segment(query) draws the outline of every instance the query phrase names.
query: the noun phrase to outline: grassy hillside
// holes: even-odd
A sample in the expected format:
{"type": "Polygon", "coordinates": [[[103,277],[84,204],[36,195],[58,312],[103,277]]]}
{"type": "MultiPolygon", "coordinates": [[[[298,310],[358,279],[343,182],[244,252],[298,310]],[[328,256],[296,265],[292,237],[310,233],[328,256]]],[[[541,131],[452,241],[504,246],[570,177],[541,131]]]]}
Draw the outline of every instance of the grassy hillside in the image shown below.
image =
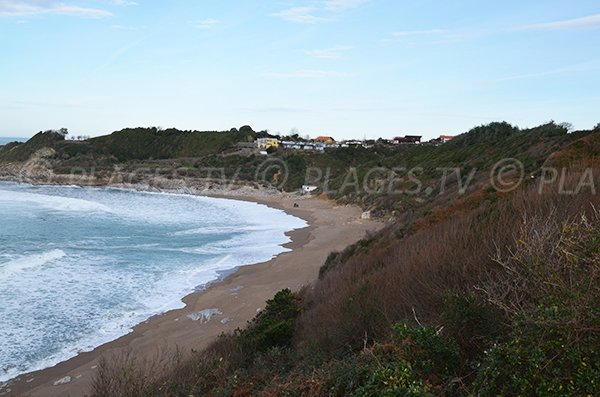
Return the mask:
{"type": "Polygon", "coordinates": [[[195,131],[183,131],[175,129],[139,128],[130,128],[115,132],[109,135],[89,139],[85,141],[70,141],[54,131],[40,132],[27,142],[6,147],[0,148],[0,161],[25,161],[37,150],[43,147],[49,147],[58,151],[57,160],[70,160],[75,165],[85,163],[91,159],[109,157],[112,164],[158,159],[174,159],[188,157],[201,157],[213,154],[220,154],[232,149],[237,142],[252,141],[263,133],[256,133],[248,126],[243,126],[240,130],[234,129],[225,132],[209,131],[205,132],[195,131]]]}
{"type": "Polygon", "coordinates": [[[354,164],[366,172],[367,167],[423,166],[426,183],[434,184],[436,168],[457,166],[462,170],[478,169],[473,187],[460,196],[455,187],[420,202],[410,195],[358,194],[354,197],[339,195],[339,200],[389,201],[394,209],[413,201],[413,207],[400,213],[385,229],[338,253],[332,253],[322,268],[317,283],[298,292],[280,291],[245,329],[222,337],[205,351],[178,356],[169,364],[148,370],[133,357],[102,362],[94,384],[95,396],[470,396],[594,396],[600,394],[600,222],[600,199],[596,191],[600,177],[598,165],[598,131],[569,133],[555,123],[524,131],[501,122],[472,130],[443,147],[380,148],[367,153],[342,150],[327,155],[280,153],[296,159],[299,168],[320,162],[342,169],[354,164]],[[510,192],[493,191],[484,176],[493,164],[504,157],[520,158],[527,174],[526,182],[510,192]],[[562,176],[558,184],[540,184],[543,166],[558,166],[562,176]]]}
{"type": "Polygon", "coordinates": [[[110,135],[79,142],[52,139],[46,134],[39,134],[27,143],[0,148],[0,163],[25,161],[40,148],[46,146],[55,149],[55,155],[48,159],[55,173],[68,175],[74,172],[92,174],[106,178],[117,168],[120,172],[135,174],[137,182],[158,175],[171,179],[186,177],[186,182],[192,186],[205,184],[211,170],[220,169],[226,178],[222,183],[248,183],[258,185],[272,185],[284,191],[296,191],[304,184],[318,185],[321,192],[343,203],[358,204],[375,215],[399,217],[410,213],[430,211],[446,204],[446,191],[459,189],[465,181],[470,182],[460,196],[466,201],[470,195],[481,191],[481,185],[488,178],[491,168],[501,159],[514,158],[522,162],[526,176],[535,175],[554,152],[572,160],[581,153],[585,156],[598,149],[587,148],[584,138],[594,131],[567,132],[564,127],[552,122],[535,128],[523,130],[506,123],[494,123],[474,128],[448,143],[442,145],[388,146],[379,144],[369,149],[359,147],[331,149],[324,153],[306,152],[278,149],[267,158],[251,150],[240,150],[238,143],[247,143],[268,133],[254,131],[248,126],[223,132],[180,131],[175,129],[161,130],[154,128],[123,129],[110,135]],[[274,159],[276,164],[285,164],[285,169],[270,164],[274,159]],[[448,173],[445,183],[440,183],[444,172],[448,173]],[[577,141],[578,148],[570,146],[577,141]],[[447,170],[456,167],[457,172],[447,170]]]}

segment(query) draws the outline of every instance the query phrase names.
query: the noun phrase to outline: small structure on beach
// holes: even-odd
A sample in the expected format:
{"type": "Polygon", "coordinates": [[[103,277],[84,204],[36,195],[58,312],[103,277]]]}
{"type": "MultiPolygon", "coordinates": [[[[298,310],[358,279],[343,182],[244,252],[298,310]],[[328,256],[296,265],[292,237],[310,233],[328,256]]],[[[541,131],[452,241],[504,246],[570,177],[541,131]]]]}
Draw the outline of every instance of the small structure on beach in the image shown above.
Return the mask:
{"type": "Polygon", "coordinates": [[[302,188],[302,194],[309,194],[317,190],[318,188],[318,186],[310,185],[303,185],[302,188]]]}

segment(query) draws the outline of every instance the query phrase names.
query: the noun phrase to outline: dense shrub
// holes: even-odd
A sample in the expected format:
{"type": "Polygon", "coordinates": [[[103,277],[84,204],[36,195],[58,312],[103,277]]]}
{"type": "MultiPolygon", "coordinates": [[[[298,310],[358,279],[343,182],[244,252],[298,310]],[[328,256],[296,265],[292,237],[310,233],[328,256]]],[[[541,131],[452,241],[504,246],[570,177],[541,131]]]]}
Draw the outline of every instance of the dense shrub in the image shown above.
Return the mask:
{"type": "Polygon", "coordinates": [[[600,273],[600,219],[595,214],[593,219],[583,218],[562,223],[553,218],[547,219],[532,219],[524,225],[516,248],[508,258],[500,257],[496,259],[504,271],[503,276],[483,288],[488,300],[512,318],[510,339],[493,347],[484,361],[478,375],[477,383],[478,393],[484,396],[516,394],[527,396],[552,396],[593,395],[598,392],[600,383],[600,273]]]}
{"type": "Polygon", "coordinates": [[[473,294],[465,294],[451,293],[444,298],[444,307],[439,320],[444,326],[444,333],[449,335],[457,342],[466,365],[481,357],[485,349],[489,347],[508,332],[507,320],[498,309],[488,304],[479,297],[473,294]]]}
{"type": "Polygon", "coordinates": [[[428,327],[413,327],[401,322],[393,327],[392,337],[384,343],[377,343],[343,360],[335,360],[327,366],[327,375],[329,379],[325,387],[332,395],[365,397],[370,396],[430,396],[452,390],[452,379],[458,367],[458,350],[453,342],[444,338],[435,329],[428,327]]]}
{"type": "Polygon", "coordinates": [[[298,298],[288,289],[284,289],[276,294],[273,299],[267,301],[266,308],[258,314],[246,329],[238,331],[239,337],[239,341],[243,348],[263,352],[274,347],[287,347],[291,344],[294,332],[295,321],[301,310],[298,298]]]}

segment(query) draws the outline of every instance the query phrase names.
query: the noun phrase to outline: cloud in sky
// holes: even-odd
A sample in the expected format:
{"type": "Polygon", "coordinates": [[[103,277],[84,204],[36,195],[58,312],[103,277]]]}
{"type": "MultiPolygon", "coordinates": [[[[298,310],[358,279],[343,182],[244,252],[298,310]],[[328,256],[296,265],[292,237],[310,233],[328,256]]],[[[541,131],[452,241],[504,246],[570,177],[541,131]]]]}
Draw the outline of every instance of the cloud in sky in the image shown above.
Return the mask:
{"type": "Polygon", "coordinates": [[[327,0],[324,2],[324,6],[327,10],[336,11],[343,11],[349,9],[356,8],[368,2],[370,0],[327,0]]]}
{"type": "Polygon", "coordinates": [[[337,13],[358,7],[366,3],[371,0],[324,0],[322,1],[314,2],[308,6],[294,7],[286,9],[276,13],[271,14],[271,16],[278,17],[289,22],[312,24],[325,21],[329,19],[320,15],[320,14],[327,13],[337,13]]]}
{"type": "Polygon", "coordinates": [[[587,72],[595,72],[600,70],[600,59],[595,59],[582,63],[574,64],[559,68],[527,74],[515,75],[497,79],[496,82],[502,82],[520,80],[530,80],[534,78],[541,78],[561,74],[575,73],[579,74],[587,72]]]}
{"type": "Polygon", "coordinates": [[[324,59],[338,59],[342,57],[343,53],[349,51],[355,47],[349,46],[337,46],[331,48],[325,49],[306,51],[305,53],[310,56],[315,58],[324,59]]]}
{"type": "Polygon", "coordinates": [[[0,0],[0,16],[23,16],[43,14],[55,14],[94,18],[100,18],[114,15],[109,11],[97,8],[89,8],[65,3],[61,1],[51,0],[0,0]]]}
{"type": "Polygon", "coordinates": [[[138,29],[132,26],[123,25],[115,24],[116,25],[111,25],[110,28],[115,30],[132,31],[133,31],[138,29]]]}
{"type": "Polygon", "coordinates": [[[526,25],[517,27],[516,30],[556,30],[571,29],[594,28],[600,28],[600,14],[595,14],[593,15],[586,16],[578,18],[569,19],[551,22],[526,25]]]}
{"type": "Polygon", "coordinates": [[[138,5],[138,3],[134,1],[128,0],[108,0],[110,3],[121,6],[134,6],[138,5]]]}
{"type": "Polygon", "coordinates": [[[314,24],[325,20],[326,19],[313,14],[318,10],[314,7],[294,7],[275,13],[271,14],[271,16],[278,17],[286,21],[300,23],[314,24]]]}
{"type": "Polygon", "coordinates": [[[397,31],[392,33],[393,36],[398,37],[412,36],[427,35],[433,35],[445,33],[446,31],[442,29],[430,29],[428,30],[419,30],[401,31],[397,31]]]}
{"type": "Polygon", "coordinates": [[[195,26],[200,29],[209,29],[213,27],[214,25],[218,23],[218,21],[214,19],[205,19],[195,23],[195,26]]]}
{"type": "Polygon", "coordinates": [[[465,29],[459,30],[435,28],[427,29],[403,30],[391,32],[390,37],[384,38],[377,41],[385,45],[400,42],[411,45],[441,45],[456,44],[466,40],[491,34],[494,31],[479,29],[465,29]]]}

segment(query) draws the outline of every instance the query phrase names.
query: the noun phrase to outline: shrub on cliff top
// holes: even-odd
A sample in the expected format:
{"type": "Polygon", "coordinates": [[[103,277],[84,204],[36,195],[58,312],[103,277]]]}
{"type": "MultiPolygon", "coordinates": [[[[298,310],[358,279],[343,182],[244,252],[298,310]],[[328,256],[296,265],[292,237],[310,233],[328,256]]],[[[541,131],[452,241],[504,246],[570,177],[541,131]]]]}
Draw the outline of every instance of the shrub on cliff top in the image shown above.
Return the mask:
{"type": "Polygon", "coordinates": [[[266,308],[255,317],[246,329],[238,331],[239,335],[239,342],[243,348],[263,352],[274,347],[285,347],[290,346],[294,332],[295,321],[300,312],[300,303],[298,298],[288,289],[284,289],[276,294],[273,299],[267,301],[266,308]]]}

